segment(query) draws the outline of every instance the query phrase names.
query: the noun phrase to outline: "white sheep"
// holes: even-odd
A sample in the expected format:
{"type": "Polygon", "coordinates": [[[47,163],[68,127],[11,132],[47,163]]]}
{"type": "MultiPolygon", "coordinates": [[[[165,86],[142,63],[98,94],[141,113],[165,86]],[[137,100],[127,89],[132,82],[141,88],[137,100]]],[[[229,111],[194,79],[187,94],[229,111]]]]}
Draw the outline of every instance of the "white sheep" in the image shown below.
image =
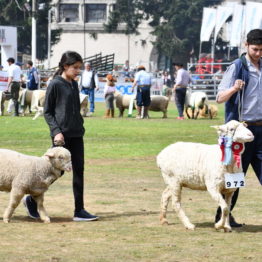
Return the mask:
{"type": "MultiPolygon", "coordinates": [[[[163,118],[167,118],[167,110],[169,102],[169,100],[166,96],[156,95],[152,95],[151,98],[151,102],[149,107],[149,111],[162,112],[163,112],[163,118]]],[[[119,93],[119,94],[116,95],[115,102],[116,102],[116,106],[119,110],[119,117],[123,117],[124,111],[129,108],[129,105],[131,97],[130,95],[123,95],[119,93]]],[[[134,102],[133,109],[135,109],[135,99],[134,102]]]]}
{"type": "MultiPolygon", "coordinates": [[[[185,187],[196,190],[207,190],[211,196],[218,204],[221,208],[222,212],[221,219],[215,225],[215,229],[223,229],[227,232],[231,231],[229,220],[229,209],[233,192],[237,189],[226,189],[225,182],[224,173],[237,173],[242,172],[242,168],[241,163],[236,163],[235,158],[229,165],[224,165],[221,161],[222,154],[219,145],[209,145],[198,143],[182,142],[178,142],[168,146],[159,153],[157,157],[157,166],[161,169],[162,175],[167,186],[162,195],[161,204],[161,212],[160,219],[162,224],[167,223],[166,214],[169,200],[172,199],[172,205],[181,221],[187,229],[194,230],[195,225],[193,225],[185,214],[181,206],[181,195],[182,187],[185,187]],[[222,193],[226,197],[223,199],[222,193]]],[[[226,124],[219,126],[215,126],[220,137],[230,136],[234,142],[244,143],[252,141],[254,137],[250,130],[246,128],[246,124],[233,120],[226,124]]]]}
{"type": "Polygon", "coordinates": [[[88,95],[87,95],[80,93],[79,92],[80,100],[80,111],[82,116],[84,117],[88,116],[88,95]]]}
{"type": "Polygon", "coordinates": [[[191,118],[189,112],[188,114],[188,109],[191,108],[192,112],[192,119],[197,119],[200,109],[202,109],[206,106],[204,105],[208,106],[208,100],[207,96],[205,92],[197,91],[192,93],[191,90],[187,90],[186,94],[185,103],[185,111],[188,118],[191,118]],[[196,113],[195,115],[195,111],[196,109],[196,113]]]}
{"type": "Polygon", "coordinates": [[[0,90],[0,116],[4,115],[4,102],[5,104],[6,97],[4,92],[0,90]]]}
{"type": "Polygon", "coordinates": [[[3,221],[6,223],[10,222],[10,219],[15,209],[19,204],[25,194],[29,194],[33,197],[37,204],[39,214],[42,221],[49,223],[50,219],[47,214],[43,205],[44,195],[50,185],[61,176],[61,171],[70,171],[72,168],[70,151],[62,147],[55,147],[48,150],[42,157],[39,157],[26,155],[7,149],[0,149],[0,191],[5,191],[10,192],[10,200],[8,206],[5,211],[3,217],[3,221]]]}
{"type": "MultiPolygon", "coordinates": [[[[46,91],[44,90],[37,90],[33,91],[35,92],[32,97],[32,111],[34,111],[36,112],[34,118],[33,116],[33,120],[35,120],[40,116],[42,116],[44,111],[44,107],[46,91]]],[[[88,96],[83,94],[79,93],[80,103],[80,110],[81,114],[83,117],[87,116],[88,112],[88,96]]]]}

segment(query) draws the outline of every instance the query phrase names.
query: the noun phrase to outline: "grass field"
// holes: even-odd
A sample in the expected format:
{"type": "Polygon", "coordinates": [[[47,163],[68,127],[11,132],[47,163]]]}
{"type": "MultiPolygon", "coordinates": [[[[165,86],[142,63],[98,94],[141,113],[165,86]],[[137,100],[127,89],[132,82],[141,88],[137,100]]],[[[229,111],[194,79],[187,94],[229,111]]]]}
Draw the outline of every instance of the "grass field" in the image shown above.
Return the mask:
{"type": "MultiPolygon", "coordinates": [[[[45,196],[45,206],[51,218],[51,223],[47,224],[29,219],[22,204],[16,210],[11,223],[5,224],[0,221],[1,244],[0,249],[0,262],[120,262],[124,261],[155,262],[161,261],[174,262],[261,262],[262,213],[261,198],[261,188],[252,170],[248,170],[247,187],[241,190],[238,202],[233,214],[239,222],[245,222],[245,226],[227,234],[214,229],[214,217],[216,205],[207,192],[183,190],[183,204],[187,214],[197,227],[195,231],[186,231],[170,207],[168,215],[170,226],[161,226],[159,222],[160,197],[165,187],[163,180],[155,162],[156,155],[166,146],[177,141],[191,141],[211,144],[217,141],[216,132],[209,126],[223,123],[223,106],[219,107],[219,116],[212,120],[205,119],[180,121],[175,119],[176,113],[174,103],[169,106],[168,119],[161,119],[162,113],[151,113],[151,120],[139,120],[132,118],[103,119],[104,104],[98,103],[94,117],[85,119],[85,201],[87,210],[100,216],[100,221],[76,223],[72,221],[73,212],[72,175],[68,173],[52,185],[45,196]]],[[[39,156],[43,154],[50,145],[49,131],[43,117],[33,121],[31,116],[15,118],[8,116],[0,117],[0,148],[12,149],[20,152],[39,156]]],[[[0,192],[0,209],[3,214],[9,198],[9,193],[0,192]]]]}

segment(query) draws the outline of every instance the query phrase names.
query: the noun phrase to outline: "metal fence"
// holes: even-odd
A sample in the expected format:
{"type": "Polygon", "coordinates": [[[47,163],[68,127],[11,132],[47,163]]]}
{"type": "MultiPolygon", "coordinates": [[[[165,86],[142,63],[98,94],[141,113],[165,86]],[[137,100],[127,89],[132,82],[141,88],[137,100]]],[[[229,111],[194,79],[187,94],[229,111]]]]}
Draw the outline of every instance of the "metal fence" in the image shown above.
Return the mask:
{"type": "MultiPolygon", "coordinates": [[[[221,73],[216,73],[212,74],[191,74],[193,81],[190,85],[193,91],[204,91],[207,95],[210,100],[215,100],[217,93],[219,84],[222,78],[223,74],[221,73]]],[[[161,95],[163,91],[163,83],[161,78],[161,74],[152,73],[153,80],[153,84],[154,88],[152,88],[152,94],[157,95],[161,95]]],[[[131,72],[127,77],[126,72],[117,72],[117,76],[118,82],[123,83],[129,84],[131,87],[134,76],[134,72],[131,72]]],[[[48,78],[53,75],[54,71],[46,70],[41,70],[39,71],[41,78],[40,88],[46,88],[48,78]]],[[[105,82],[105,76],[109,73],[115,73],[111,71],[110,72],[106,71],[99,71],[98,74],[102,82],[105,82]]]]}
{"type": "Polygon", "coordinates": [[[204,91],[207,95],[209,100],[215,100],[216,98],[217,93],[218,89],[218,86],[222,78],[223,74],[192,74],[193,83],[190,84],[190,88],[191,87],[193,91],[204,91]]]}

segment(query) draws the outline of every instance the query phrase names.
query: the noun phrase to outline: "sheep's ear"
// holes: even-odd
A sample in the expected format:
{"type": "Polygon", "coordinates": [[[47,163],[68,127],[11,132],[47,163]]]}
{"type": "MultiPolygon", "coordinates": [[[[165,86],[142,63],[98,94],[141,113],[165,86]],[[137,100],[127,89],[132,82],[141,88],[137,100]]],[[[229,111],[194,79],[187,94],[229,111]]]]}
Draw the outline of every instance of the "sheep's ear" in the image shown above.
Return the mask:
{"type": "Polygon", "coordinates": [[[211,128],[215,128],[217,130],[221,129],[220,128],[220,126],[218,125],[214,125],[216,126],[210,126],[211,128]]]}
{"type": "Polygon", "coordinates": [[[45,153],[45,157],[46,156],[50,158],[54,158],[55,154],[52,152],[50,152],[49,150],[45,153]]]}

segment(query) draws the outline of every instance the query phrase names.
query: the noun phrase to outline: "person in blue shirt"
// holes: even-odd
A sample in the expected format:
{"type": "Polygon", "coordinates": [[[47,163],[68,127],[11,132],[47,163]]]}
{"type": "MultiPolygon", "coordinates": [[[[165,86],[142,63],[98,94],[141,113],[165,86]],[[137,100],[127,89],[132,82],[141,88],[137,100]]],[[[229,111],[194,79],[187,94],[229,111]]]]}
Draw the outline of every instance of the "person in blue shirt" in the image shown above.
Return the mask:
{"type": "MultiPolygon", "coordinates": [[[[225,122],[232,120],[245,121],[255,138],[254,141],[245,144],[245,150],[242,156],[242,162],[243,172],[246,173],[250,164],[252,167],[261,185],[262,185],[262,95],[261,97],[262,84],[262,29],[253,29],[247,35],[247,40],[245,44],[247,52],[243,54],[230,65],[225,73],[221,82],[218,88],[217,103],[225,103],[225,122]]],[[[239,191],[239,187],[234,193],[231,205],[231,211],[232,211],[237,201],[239,191]]],[[[230,213],[230,223],[231,227],[239,227],[243,224],[238,224],[230,213]]],[[[219,209],[216,217],[216,221],[219,220],[221,211],[219,209]]]]}
{"type": "Polygon", "coordinates": [[[33,63],[32,61],[28,61],[26,65],[28,69],[27,78],[27,88],[30,90],[36,90],[38,89],[39,79],[38,73],[36,68],[34,66],[33,68],[33,63]]]}
{"type": "Polygon", "coordinates": [[[134,90],[135,86],[137,86],[137,98],[136,96],[137,102],[137,109],[138,113],[137,118],[149,118],[148,115],[148,111],[151,101],[150,94],[151,80],[151,76],[150,74],[146,72],[146,70],[144,66],[139,66],[135,78],[132,88],[132,93],[134,90]],[[144,107],[144,112],[142,116],[142,113],[142,107],[144,107]]]}

